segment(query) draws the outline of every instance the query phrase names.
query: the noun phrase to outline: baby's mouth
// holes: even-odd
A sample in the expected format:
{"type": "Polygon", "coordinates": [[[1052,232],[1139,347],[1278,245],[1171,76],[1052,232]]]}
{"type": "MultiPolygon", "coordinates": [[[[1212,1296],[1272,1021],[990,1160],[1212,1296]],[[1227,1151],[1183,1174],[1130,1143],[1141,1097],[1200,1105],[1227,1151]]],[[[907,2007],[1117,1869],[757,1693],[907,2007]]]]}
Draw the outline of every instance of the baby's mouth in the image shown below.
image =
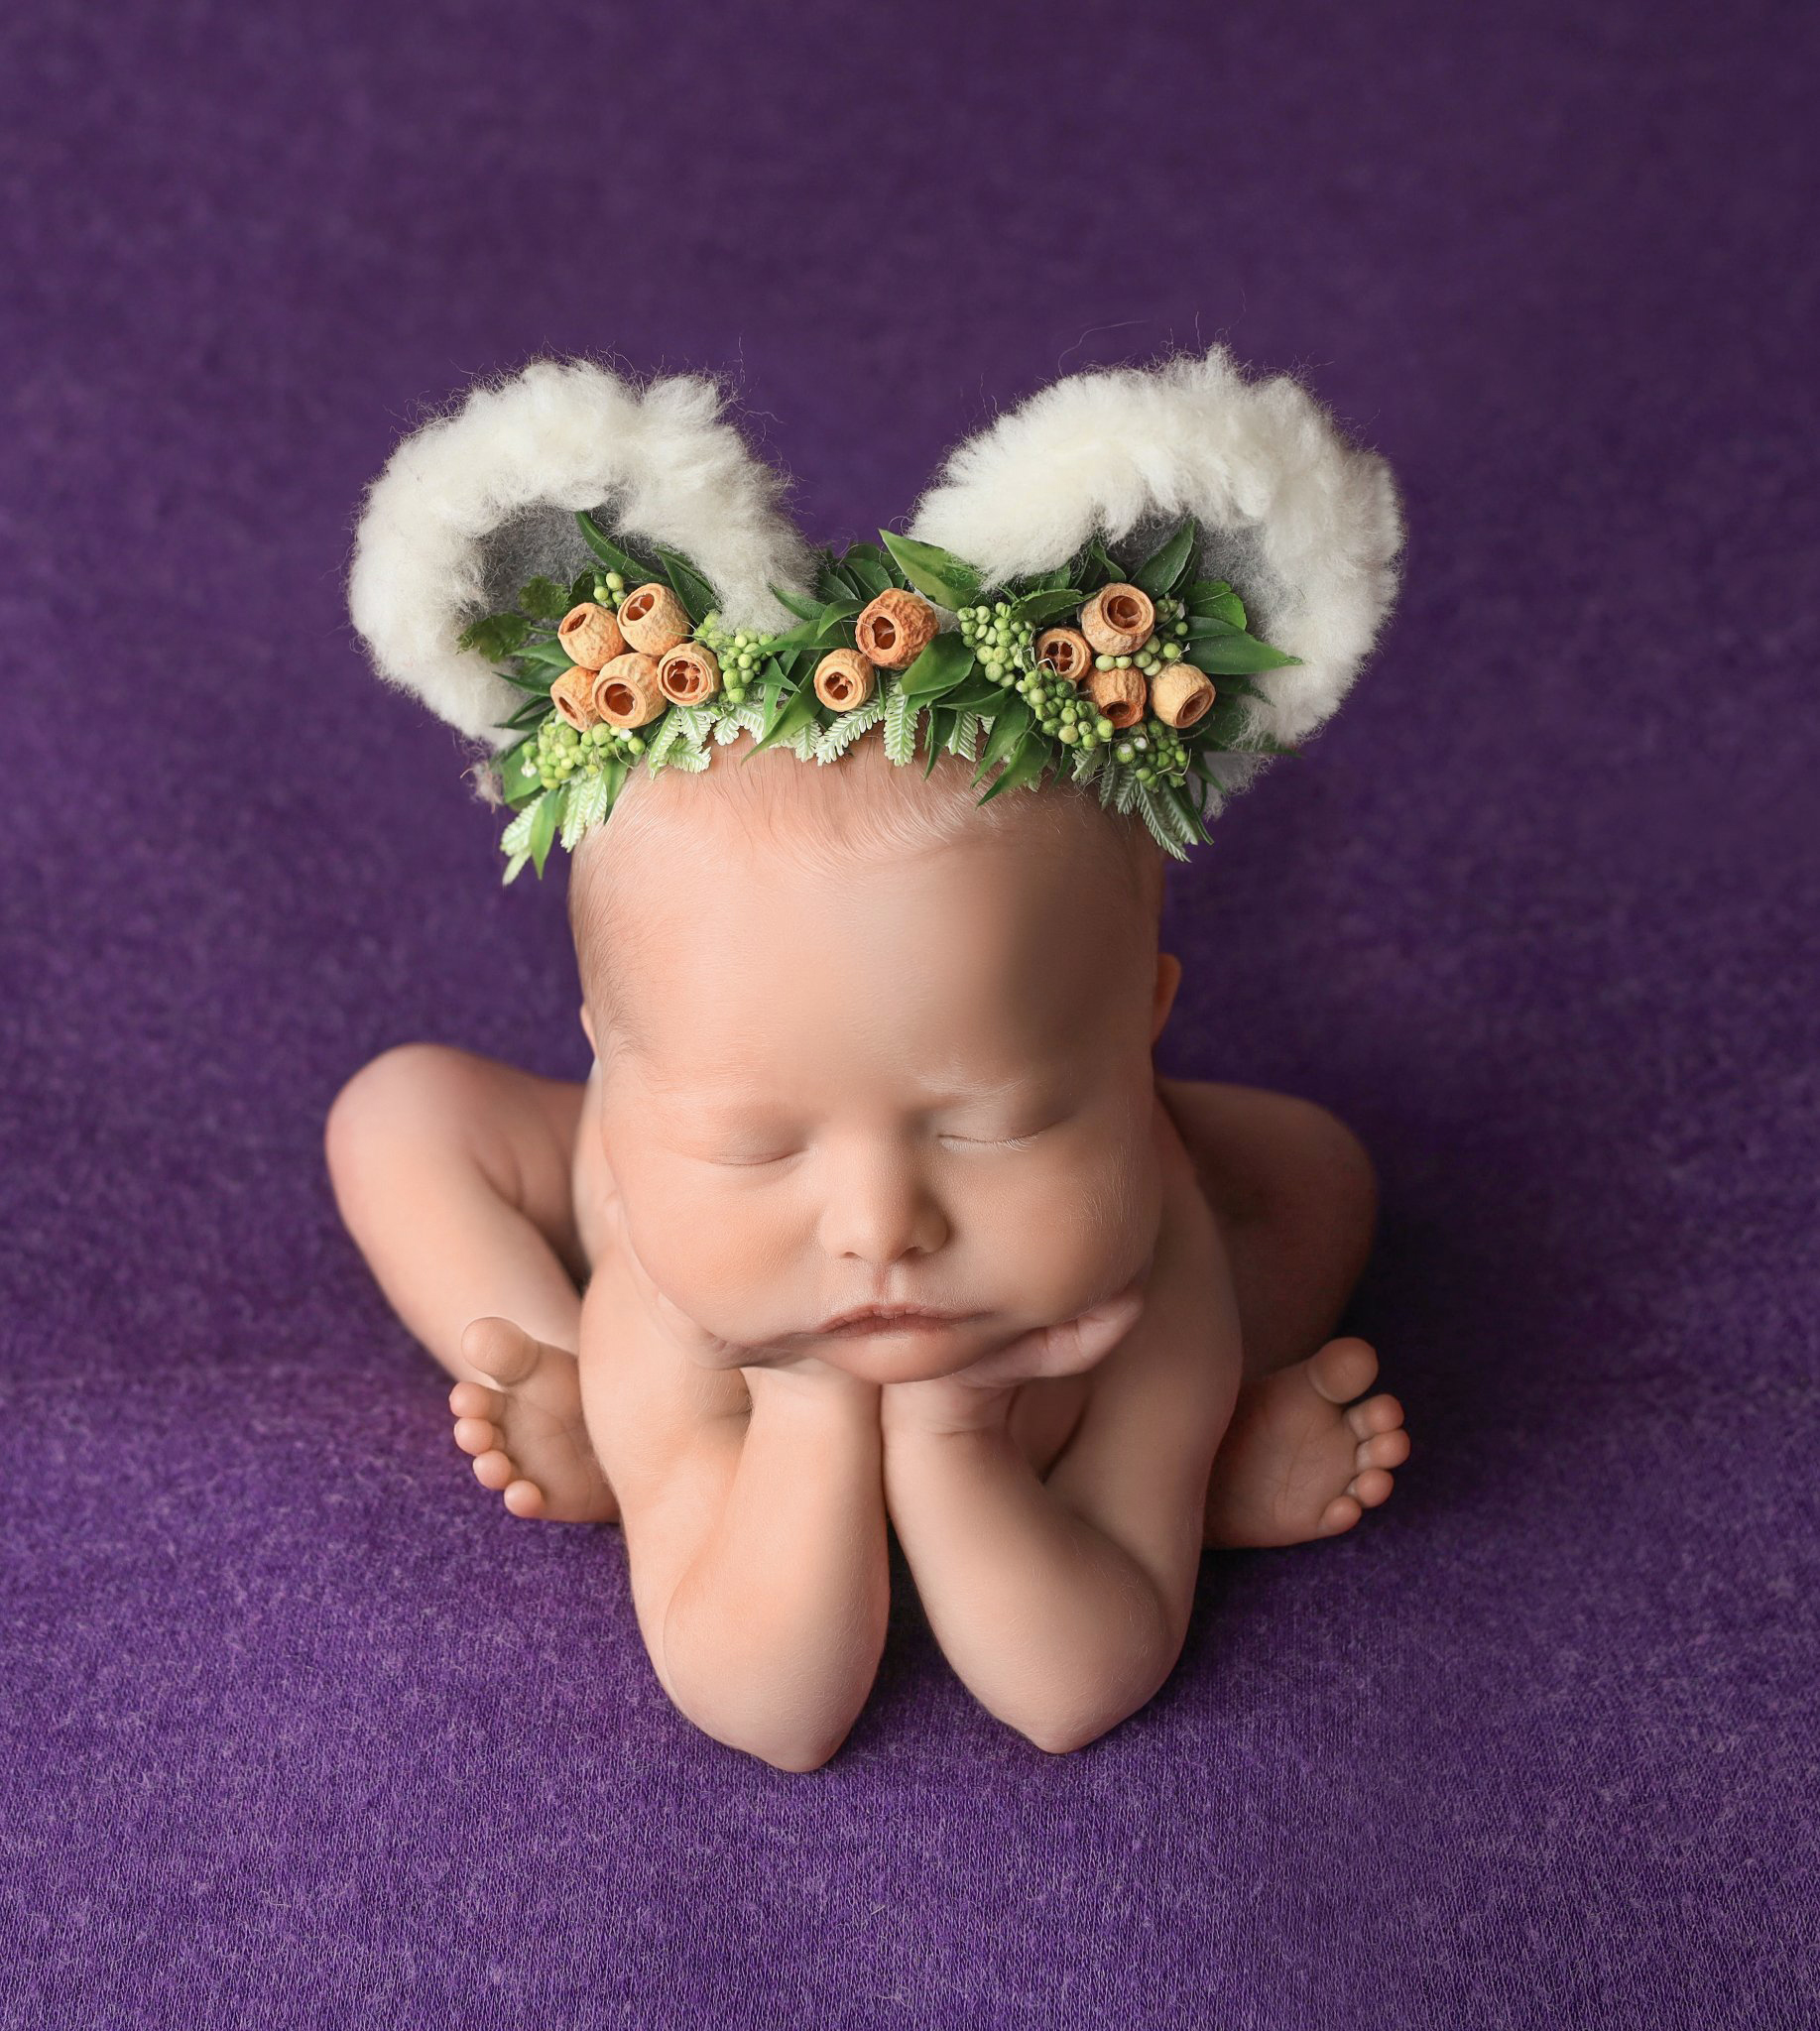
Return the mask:
{"type": "Polygon", "coordinates": [[[979,1319],[983,1314],[912,1305],[866,1306],[833,1316],[814,1329],[820,1337],[864,1337],[937,1332],[979,1319]]]}

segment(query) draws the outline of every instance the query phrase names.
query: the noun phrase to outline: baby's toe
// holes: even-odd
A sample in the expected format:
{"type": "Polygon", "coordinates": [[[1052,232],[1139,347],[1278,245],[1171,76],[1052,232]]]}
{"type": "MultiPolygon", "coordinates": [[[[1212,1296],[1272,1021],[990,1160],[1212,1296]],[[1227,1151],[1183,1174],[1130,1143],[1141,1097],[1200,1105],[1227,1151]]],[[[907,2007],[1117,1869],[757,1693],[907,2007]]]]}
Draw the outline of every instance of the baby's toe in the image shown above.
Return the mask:
{"type": "Polygon", "coordinates": [[[473,1472],[483,1486],[495,1492],[502,1492],[519,1477],[518,1472],[507,1454],[496,1449],[480,1454],[473,1462],[473,1472]]]}
{"type": "Polygon", "coordinates": [[[1409,1456],[1410,1442],[1407,1432],[1398,1427],[1363,1441],[1356,1450],[1356,1464],[1359,1469],[1370,1468],[1395,1469],[1404,1464],[1409,1456]]]}
{"type": "Polygon", "coordinates": [[[1317,1536],[1327,1536],[1341,1534],[1359,1521],[1362,1511],[1361,1504],[1348,1493],[1334,1498],[1326,1504],[1317,1527],[1317,1536]]]}
{"type": "Polygon", "coordinates": [[[1388,1498],[1394,1489],[1394,1476],[1382,1468],[1368,1468],[1356,1476],[1348,1486],[1346,1493],[1355,1498],[1362,1507],[1368,1508],[1380,1505],[1388,1498]]]}
{"type": "Polygon", "coordinates": [[[1332,1403],[1347,1403],[1364,1392],[1376,1377],[1379,1369],[1375,1351],[1363,1340],[1349,1338],[1331,1341],[1310,1358],[1307,1366],[1309,1378],[1316,1392],[1332,1403]]]}
{"type": "Polygon", "coordinates": [[[501,1437],[499,1431],[491,1421],[478,1417],[463,1417],[458,1419],[453,1428],[454,1439],[459,1449],[473,1456],[483,1455],[501,1447],[501,1437]]]}
{"type": "Polygon", "coordinates": [[[491,1315],[470,1321],[462,1334],[461,1351],[463,1358],[500,1385],[508,1388],[526,1379],[537,1366],[541,1344],[513,1321],[491,1315]]]}
{"type": "Polygon", "coordinates": [[[1395,1430],[1403,1424],[1403,1411],[1398,1399],[1384,1392],[1354,1405],[1346,1413],[1346,1422],[1356,1437],[1367,1439],[1395,1430]]]}
{"type": "Polygon", "coordinates": [[[455,1383],[448,1393],[448,1408],[458,1417],[491,1419],[497,1421],[504,1412],[507,1400],[503,1394],[478,1382],[462,1380],[455,1383]]]}
{"type": "Polygon", "coordinates": [[[512,1482],[503,1492],[503,1503],[512,1514],[523,1518],[537,1518],[545,1512],[545,1495],[540,1487],[530,1480],[521,1478],[512,1482]]]}

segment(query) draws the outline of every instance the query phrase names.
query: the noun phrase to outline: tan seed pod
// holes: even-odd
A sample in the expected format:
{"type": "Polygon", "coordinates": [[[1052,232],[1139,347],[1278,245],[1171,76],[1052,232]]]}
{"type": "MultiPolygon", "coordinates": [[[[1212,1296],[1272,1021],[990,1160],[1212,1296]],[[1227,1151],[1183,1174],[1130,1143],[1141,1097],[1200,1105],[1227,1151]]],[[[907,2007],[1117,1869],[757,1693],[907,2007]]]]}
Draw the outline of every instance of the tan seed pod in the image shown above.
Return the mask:
{"type": "Polygon", "coordinates": [[[859,614],[855,625],[858,650],[873,664],[893,670],[907,667],[932,640],[939,626],[935,608],[915,594],[894,586],[876,597],[859,614]]]}
{"type": "Polygon", "coordinates": [[[722,682],[720,666],[713,652],[700,643],[686,642],[668,651],[660,660],[658,681],[664,697],[673,703],[686,706],[699,705],[720,691],[722,682]]]}
{"type": "Polygon", "coordinates": [[[1136,585],[1120,582],[1104,586],[1093,594],[1081,611],[1080,630],[1097,653],[1117,656],[1134,654],[1151,635],[1154,626],[1154,606],[1149,595],[1136,585]]]}
{"type": "Polygon", "coordinates": [[[842,648],[828,653],[816,666],[813,682],[816,695],[823,704],[837,711],[848,711],[865,704],[873,696],[877,686],[876,672],[871,662],[856,650],[842,648]]]}
{"type": "Polygon", "coordinates": [[[658,658],[689,637],[691,626],[686,612],[671,589],[660,582],[650,582],[635,589],[620,605],[618,621],[629,649],[658,658]]]}
{"type": "Polygon", "coordinates": [[[597,672],[578,664],[563,672],[551,685],[550,701],[565,722],[584,732],[602,717],[592,698],[597,672]]]}
{"type": "Polygon", "coordinates": [[[1214,684],[1201,670],[1185,662],[1167,663],[1152,677],[1151,704],[1155,717],[1172,728],[1181,729],[1192,725],[1202,718],[1215,702],[1216,692],[1214,684]]]}
{"type": "Polygon", "coordinates": [[[1116,730],[1123,730],[1135,724],[1144,714],[1146,702],[1146,686],[1143,674],[1135,668],[1092,670],[1087,681],[1087,692],[1102,717],[1110,721],[1116,730]]]}
{"type": "Polygon", "coordinates": [[[1033,646],[1037,664],[1047,664],[1058,677],[1075,684],[1083,682],[1092,670],[1094,653],[1085,636],[1075,629],[1055,626],[1038,634],[1033,646]]]}
{"type": "Polygon", "coordinates": [[[645,725],[667,707],[659,682],[659,665],[656,657],[638,653],[628,653],[612,659],[594,678],[593,702],[599,716],[618,729],[633,729],[645,725]]]}
{"type": "Polygon", "coordinates": [[[626,644],[618,621],[611,610],[592,602],[583,602],[570,609],[558,627],[557,641],[576,664],[594,672],[625,651],[626,644]]]}

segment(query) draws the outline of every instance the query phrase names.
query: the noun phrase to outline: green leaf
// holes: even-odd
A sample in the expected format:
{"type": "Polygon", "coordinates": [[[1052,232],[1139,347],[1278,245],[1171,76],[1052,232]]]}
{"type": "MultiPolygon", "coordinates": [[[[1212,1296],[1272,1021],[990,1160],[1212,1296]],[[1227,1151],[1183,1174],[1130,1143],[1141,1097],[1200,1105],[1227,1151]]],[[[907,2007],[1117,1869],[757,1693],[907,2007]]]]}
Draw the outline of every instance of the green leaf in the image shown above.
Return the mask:
{"type": "Polygon", "coordinates": [[[863,592],[867,601],[892,588],[895,581],[882,556],[865,554],[874,546],[855,544],[849,548],[841,561],[841,575],[863,592]]]}
{"type": "Polygon", "coordinates": [[[567,596],[569,607],[583,603],[592,603],[594,599],[594,588],[599,576],[598,568],[591,565],[583,569],[572,582],[567,596]]]}
{"type": "Polygon", "coordinates": [[[851,589],[838,578],[836,561],[831,551],[824,548],[816,551],[816,571],[814,581],[814,591],[817,598],[823,602],[839,600],[849,595],[851,589]]]}
{"type": "Polygon", "coordinates": [[[1005,791],[1032,782],[1051,762],[1051,749],[1047,738],[1033,729],[1028,731],[999,777],[978,800],[982,805],[1005,791]]]}
{"type": "Polygon", "coordinates": [[[534,619],[559,621],[568,610],[569,604],[566,589],[541,573],[519,590],[518,603],[522,612],[534,619]]]}
{"type": "Polygon", "coordinates": [[[780,604],[799,619],[805,621],[816,621],[823,610],[824,603],[807,595],[796,593],[772,583],[769,589],[780,604]]]}
{"type": "Polygon", "coordinates": [[[535,752],[535,740],[525,740],[494,757],[494,766],[499,775],[502,794],[508,806],[515,809],[530,802],[539,793],[540,781],[535,774],[527,778],[523,772],[524,761],[535,752]]]}
{"type": "Polygon", "coordinates": [[[928,751],[924,772],[925,778],[930,776],[943,749],[958,725],[959,715],[946,705],[931,707],[927,717],[926,728],[928,751]]]}
{"type": "Polygon", "coordinates": [[[942,700],[943,705],[965,712],[981,712],[989,708],[995,713],[1007,699],[1017,695],[1011,687],[998,684],[987,674],[962,683],[958,689],[944,694],[942,700]]]}
{"type": "Polygon", "coordinates": [[[528,849],[520,849],[509,857],[502,878],[502,886],[508,886],[515,880],[531,857],[528,849]]]}
{"type": "Polygon", "coordinates": [[[1026,594],[1015,604],[1014,617],[1017,621],[1039,628],[1084,603],[1084,596],[1070,586],[1033,591],[1026,594]]]}
{"type": "Polygon", "coordinates": [[[981,587],[979,570],[941,547],[881,530],[881,538],[888,551],[915,589],[951,612],[974,601],[981,587]]]}
{"type": "Polygon", "coordinates": [[[678,553],[654,544],[656,554],[671,587],[684,608],[693,626],[698,626],[716,604],[716,597],[712,587],[688,560],[678,553]]]}
{"type": "Polygon", "coordinates": [[[563,782],[547,790],[533,808],[534,814],[527,843],[540,881],[559,822],[569,785],[563,782]]]}
{"type": "Polygon", "coordinates": [[[782,709],[768,730],[755,743],[744,759],[749,762],[753,756],[772,746],[789,740],[815,718],[818,702],[811,684],[804,683],[783,701],[782,709]]]}
{"type": "Polygon", "coordinates": [[[1162,798],[1171,809],[1185,842],[1189,844],[1211,843],[1211,837],[1198,806],[1182,789],[1171,783],[1166,782],[1156,786],[1162,798]]]}
{"type": "Polygon", "coordinates": [[[974,780],[977,784],[997,763],[1007,758],[1032,724],[1033,716],[1028,703],[1014,693],[1007,693],[1005,708],[995,715],[974,780]]]}
{"type": "Polygon", "coordinates": [[[974,651],[956,634],[937,634],[908,667],[901,680],[904,691],[920,702],[927,703],[955,688],[974,666],[974,651]]]}
{"type": "Polygon", "coordinates": [[[457,647],[464,651],[475,651],[490,660],[500,660],[513,654],[526,639],[529,629],[526,619],[516,612],[482,617],[468,624],[457,637],[457,647]]]}
{"type": "Polygon", "coordinates": [[[553,668],[546,668],[542,676],[527,676],[510,669],[501,669],[495,672],[516,689],[542,700],[547,705],[554,680],[561,673],[553,668]]]}
{"type": "Polygon", "coordinates": [[[543,641],[529,644],[515,652],[516,659],[551,669],[552,679],[574,665],[572,657],[557,644],[551,641],[543,641]]]}
{"type": "Polygon", "coordinates": [[[1240,598],[1225,580],[1195,581],[1184,596],[1189,619],[1217,620],[1233,628],[1243,629],[1248,626],[1246,611],[1240,598]]]}
{"type": "Polygon", "coordinates": [[[1210,676],[1250,674],[1277,667],[1298,664],[1300,660],[1242,631],[1213,634],[1198,633],[1192,629],[1184,644],[1186,658],[1210,676]]]}
{"type": "Polygon", "coordinates": [[[1191,516],[1185,520],[1136,572],[1132,581],[1154,600],[1169,593],[1191,564],[1198,538],[1198,528],[1191,516]]]}
{"type": "Polygon", "coordinates": [[[539,725],[548,716],[549,710],[547,694],[530,700],[513,713],[503,724],[507,729],[516,731],[539,725]]]}
{"type": "Polygon", "coordinates": [[[1080,569],[1073,582],[1082,585],[1090,593],[1107,583],[1126,582],[1125,570],[1111,554],[1100,538],[1096,537],[1090,540],[1081,554],[1080,569]]]}
{"type": "Polygon", "coordinates": [[[773,654],[805,649],[820,650],[833,646],[852,646],[847,638],[849,625],[862,609],[863,603],[858,597],[844,597],[816,607],[814,614],[787,633],[772,640],[769,651],[773,654]]]}
{"type": "Polygon", "coordinates": [[[583,538],[609,570],[617,571],[626,579],[629,590],[644,582],[661,579],[663,575],[647,562],[621,547],[606,536],[592,516],[584,511],[576,511],[575,519],[583,538]]]}

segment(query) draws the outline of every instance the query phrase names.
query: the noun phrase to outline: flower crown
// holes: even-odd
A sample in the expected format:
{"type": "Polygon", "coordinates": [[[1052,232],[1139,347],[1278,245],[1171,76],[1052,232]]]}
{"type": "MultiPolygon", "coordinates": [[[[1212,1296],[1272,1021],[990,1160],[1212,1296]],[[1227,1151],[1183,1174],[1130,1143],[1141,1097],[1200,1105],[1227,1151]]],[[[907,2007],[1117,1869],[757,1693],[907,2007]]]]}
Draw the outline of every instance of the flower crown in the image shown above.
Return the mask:
{"type": "Polygon", "coordinates": [[[944,752],[971,762],[982,800],[1051,779],[1094,785],[1102,803],[1140,816],[1164,851],[1182,860],[1233,789],[1319,725],[1339,702],[1393,599],[1401,519],[1383,461],[1348,445],[1294,382],[1245,383],[1218,347],[1203,360],[1069,377],[961,447],[904,535],[808,553],[773,504],[780,484],[721,418],[714,384],[684,377],[638,392],[591,362],[539,363],[407,438],[369,494],[357,540],[349,603],[382,674],[416,692],[488,751],[477,766],[483,795],[512,809],[502,841],[506,883],[606,819],[633,768],[706,770],[714,747],[751,735],[751,754],[786,747],[802,762],[829,765],[876,727],[891,763],[932,770],[944,752]]]}

